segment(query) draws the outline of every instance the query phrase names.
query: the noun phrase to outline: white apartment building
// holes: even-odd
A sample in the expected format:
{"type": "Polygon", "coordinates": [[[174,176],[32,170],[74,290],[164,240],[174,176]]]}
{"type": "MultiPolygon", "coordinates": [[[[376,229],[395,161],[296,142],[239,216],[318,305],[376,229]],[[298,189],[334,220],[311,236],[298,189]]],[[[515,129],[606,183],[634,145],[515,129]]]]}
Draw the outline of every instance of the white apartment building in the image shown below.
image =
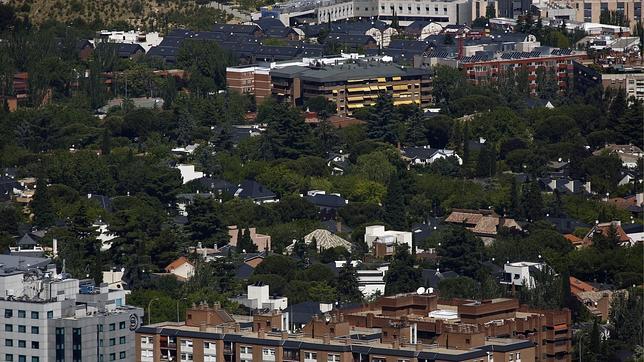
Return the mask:
{"type": "Polygon", "coordinates": [[[522,287],[524,286],[530,289],[535,286],[534,275],[536,273],[542,272],[547,265],[543,263],[529,262],[515,262],[513,263],[508,263],[504,265],[504,277],[500,284],[504,284],[517,287],[522,287]]]}

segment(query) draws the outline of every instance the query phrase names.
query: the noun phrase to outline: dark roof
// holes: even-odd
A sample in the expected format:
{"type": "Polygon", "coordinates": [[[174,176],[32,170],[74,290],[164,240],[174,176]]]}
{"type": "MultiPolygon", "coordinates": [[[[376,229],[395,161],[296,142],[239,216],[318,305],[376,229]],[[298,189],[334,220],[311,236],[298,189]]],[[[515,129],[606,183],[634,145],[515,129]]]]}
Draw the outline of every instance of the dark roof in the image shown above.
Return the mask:
{"type": "Polygon", "coordinates": [[[297,324],[306,324],[316,315],[322,314],[319,302],[308,301],[297,304],[289,306],[285,310],[289,315],[291,322],[297,324]]]}
{"type": "Polygon", "coordinates": [[[254,34],[258,31],[261,31],[260,27],[257,25],[227,24],[214,24],[212,30],[213,32],[230,33],[254,34]]]}
{"type": "Polygon", "coordinates": [[[278,19],[273,17],[263,17],[259,19],[254,21],[254,23],[258,25],[266,34],[267,29],[286,28],[286,26],[278,19]]]}
{"type": "Polygon", "coordinates": [[[291,28],[289,27],[283,27],[281,28],[269,28],[265,30],[264,29],[264,33],[267,37],[272,38],[285,38],[292,34],[297,34],[297,32],[291,28]]]}
{"type": "Polygon", "coordinates": [[[431,43],[427,41],[408,40],[398,39],[392,39],[389,44],[387,48],[394,49],[401,49],[405,50],[416,51],[420,53],[427,51],[431,47],[431,43]]]}
{"type": "Polygon", "coordinates": [[[437,232],[442,228],[441,225],[442,218],[434,217],[427,220],[427,223],[419,223],[413,224],[411,229],[412,233],[413,240],[416,242],[425,240],[430,237],[433,233],[437,232]]]}
{"type": "Polygon", "coordinates": [[[302,81],[320,82],[324,83],[346,81],[350,79],[354,79],[382,77],[391,77],[395,76],[406,77],[416,77],[429,76],[431,71],[427,69],[420,69],[416,68],[399,66],[395,64],[381,63],[371,63],[364,63],[333,65],[329,65],[318,68],[302,66],[290,66],[278,69],[274,69],[270,72],[272,77],[291,78],[299,77],[302,81]]]}
{"type": "Polygon", "coordinates": [[[176,55],[178,51],[178,47],[162,46],[155,46],[150,49],[147,54],[148,57],[157,57],[162,59],[168,63],[176,63],[176,55]]]}
{"type": "Polygon", "coordinates": [[[411,34],[420,34],[420,33],[424,27],[425,27],[431,23],[430,21],[422,20],[416,20],[411,23],[404,28],[403,32],[411,34]]]}
{"type": "Polygon", "coordinates": [[[254,268],[249,265],[245,263],[241,263],[237,269],[235,273],[235,277],[239,279],[246,279],[250,278],[253,274],[254,272],[254,268]]]}
{"type": "Polygon", "coordinates": [[[209,177],[202,177],[193,181],[200,186],[199,189],[205,189],[213,191],[219,191],[229,193],[234,193],[236,190],[236,186],[229,182],[221,179],[217,179],[209,177]]]}
{"type": "Polygon", "coordinates": [[[79,39],[76,44],[76,48],[77,50],[81,50],[85,48],[89,47],[93,48],[94,47],[92,43],[87,39],[79,39]]]}
{"type": "Polygon", "coordinates": [[[352,46],[354,47],[367,45],[371,43],[376,43],[376,40],[372,36],[361,34],[352,34],[333,32],[328,34],[326,42],[335,42],[340,43],[347,46],[352,46]]]}
{"type": "Polygon", "coordinates": [[[426,147],[406,147],[402,149],[402,153],[407,157],[414,159],[429,159],[440,150],[432,148],[426,147]]]}
{"type": "Polygon", "coordinates": [[[272,199],[276,198],[276,194],[269,189],[265,186],[253,180],[244,180],[239,186],[238,192],[237,196],[241,198],[250,198],[256,200],[265,200],[272,199]]]}
{"type": "Polygon", "coordinates": [[[644,225],[640,224],[634,224],[628,223],[630,224],[621,224],[621,226],[625,233],[629,234],[636,233],[640,233],[644,232],[644,225]]]}
{"type": "Polygon", "coordinates": [[[314,196],[305,196],[305,199],[310,202],[314,205],[319,207],[334,208],[340,208],[346,206],[347,200],[338,195],[328,194],[317,194],[314,196]]]}
{"type": "Polygon", "coordinates": [[[32,234],[28,233],[25,233],[17,243],[20,246],[33,246],[37,245],[37,241],[33,239],[38,238],[32,234]]]}
{"type": "Polygon", "coordinates": [[[139,44],[135,44],[119,43],[117,47],[117,54],[118,56],[123,58],[130,57],[138,53],[145,53],[145,52],[144,48],[140,45],[139,44]]]}
{"type": "Polygon", "coordinates": [[[343,223],[339,222],[341,223],[341,230],[337,230],[338,222],[339,221],[333,220],[326,220],[321,222],[321,226],[326,230],[334,234],[336,234],[340,232],[345,233],[351,233],[353,229],[347,225],[343,223]]]}

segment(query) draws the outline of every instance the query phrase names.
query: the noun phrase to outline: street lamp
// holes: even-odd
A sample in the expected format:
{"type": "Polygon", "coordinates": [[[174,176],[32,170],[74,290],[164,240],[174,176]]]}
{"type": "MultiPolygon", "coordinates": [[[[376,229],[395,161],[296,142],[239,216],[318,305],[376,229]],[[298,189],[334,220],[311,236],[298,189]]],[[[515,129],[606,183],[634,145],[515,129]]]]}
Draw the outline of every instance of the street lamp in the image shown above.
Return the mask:
{"type": "Polygon", "coordinates": [[[177,323],[181,322],[180,321],[179,312],[179,302],[182,300],[187,300],[187,298],[183,297],[184,298],[177,299],[176,304],[176,313],[177,323]]]}
{"type": "Polygon", "coordinates": [[[160,300],[158,299],[160,298],[156,297],[152,299],[151,299],[148,304],[148,324],[151,324],[151,306],[152,302],[160,300]]]}

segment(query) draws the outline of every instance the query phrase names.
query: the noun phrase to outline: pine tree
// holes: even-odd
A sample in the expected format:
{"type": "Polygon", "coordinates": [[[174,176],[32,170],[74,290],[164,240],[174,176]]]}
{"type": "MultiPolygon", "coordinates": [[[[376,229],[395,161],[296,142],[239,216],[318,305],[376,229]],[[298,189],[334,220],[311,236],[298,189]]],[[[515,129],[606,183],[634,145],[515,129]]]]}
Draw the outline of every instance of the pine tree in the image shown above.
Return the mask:
{"type": "Polygon", "coordinates": [[[40,228],[51,226],[55,220],[55,215],[53,206],[51,202],[46,182],[44,177],[37,177],[36,190],[32,202],[30,203],[30,207],[34,216],[34,225],[40,228]]]}
{"type": "Polygon", "coordinates": [[[111,137],[110,132],[108,128],[104,128],[101,141],[101,154],[104,155],[109,155],[111,152],[111,137]]]}
{"type": "Polygon", "coordinates": [[[350,303],[362,301],[363,295],[359,288],[357,273],[350,260],[347,260],[345,266],[339,270],[337,288],[338,300],[343,303],[350,303]]]}
{"type": "Polygon", "coordinates": [[[398,114],[395,109],[392,96],[388,94],[383,94],[378,97],[375,105],[367,118],[367,136],[372,139],[378,139],[395,145],[400,140],[400,136],[398,133],[398,127],[399,123],[398,114]]]}
{"type": "Polygon", "coordinates": [[[463,128],[463,162],[465,166],[469,162],[470,154],[470,147],[469,142],[470,144],[469,129],[469,122],[465,121],[465,124],[463,128]]]}
{"type": "Polygon", "coordinates": [[[600,352],[601,346],[601,337],[597,318],[593,318],[593,324],[592,329],[590,335],[590,349],[594,354],[598,354],[600,352]]]}
{"type": "Polygon", "coordinates": [[[521,202],[521,206],[523,213],[524,217],[529,220],[540,220],[544,216],[543,212],[544,206],[542,197],[540,189],[538,184],[534,181],[524,186],[523,194],[521,202]]]}
{"type": "Polygon", "coordinates": [[[252,253],[257,252],[258,248],[254,243],[251,237],[249,227],[244,230],[240,228],[238,234],[238,238],[237,251],[240,252],[252,253]]]}
{"type": "Polygon", "coordinates": [[[425,120],[421,110],[417,106],[407,121],[407,133],[405,138],[405,142],[409,145],[416,146],[420,146],[427,145],[427,139],[426,134],[427,130],[425,126],[425,120]]]}
{"type": "Polygon", "coordinates": [[[519,213],[520,207],[520,202],[518,192],[518,188],[517,184],[516,179],[514,176],[511,181],[510,194],[510,215],[514,217],[515,216],[519,213]]]}
{"type": "Polygon", "coordinates": [[[390,179],[387,192],[383,201],[384,215],[385,221],[393,228],[397,230],[404,230],[406,227],[406,210],[404,202],[404,195],[401,183],[397,175],[393,174],[390,179]]]}
{"type": "Polygon", "coordinates": [[[393,259],[385,276],[385,281],[386,285],[385,290],[385,295],[390,295],[414,291],[422,284],[422,275],[421,270],[415,267],[415,257],[410,254],[409,247],[405,244],[396,244],[394,251],[393,259]]]}

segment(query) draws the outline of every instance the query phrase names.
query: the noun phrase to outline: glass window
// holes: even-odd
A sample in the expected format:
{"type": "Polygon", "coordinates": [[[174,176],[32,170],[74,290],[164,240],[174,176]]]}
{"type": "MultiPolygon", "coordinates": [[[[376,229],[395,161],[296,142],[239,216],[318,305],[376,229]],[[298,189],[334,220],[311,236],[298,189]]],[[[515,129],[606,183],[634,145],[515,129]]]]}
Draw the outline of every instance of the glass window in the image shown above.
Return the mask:
{"type": "Polygon", "coordinates": [[[26,362],[26,356],[22,355],[19,355],[18,360],[18,362],[26,362]]]}
{"type": "Polygon", "coordinates": [[[32,341],[31,344],[32,349],[39,349],[39,342],[37,341],[32,341]]]}
{"type": "Polygon", "coordinates": [[[35,326],[32,326],[31,329],[31,334],[39,334],[39,327],[35,326]]]}
{"type": "Polygon", "coordinates": [[[112,361],[116,360],[116,354],[114,353],[110,353],[109,358],[110,361],[112,361]]]}
{"type": "Polygon", "coordinates": [[[31,314],[31,319],[39,319],[39,312],[35,311],[32,311],[31,314]]]}
{"type": "Polygon", "coordinates": [[[19,325],[18,328],[18,332],[21,333],[26,333],[26,326],[24,325],[19,325]]]}
{"type": "Polygon", "coordinates": [[[109,340],[109,344],[110,346],[114,346],[116,343],[116,339],[114,338],[110,338],[109,340]]]}
{"type": "Polygon", "coordinates": [[[125,359],[126,357],[126,353],[125,351],[121,351],[119,354],[119,359],[125,359]]]}
{"type": "Polygon", "coordinates": [[[5,354],[5,361],[10,362],[14,361],[13,360],[13,355],[11,354],[5,354]]]}
{"type": "Polygon", "coordinates": [[[109,331],[114,331],[116,329],[116,325],[115,323],[111,323],[110,325],[109,323],[109,331]]]}
{"type": "Polygon", "coordinates": [[[12,347],[13,345],[13,340],[11,339],[6,339],[5,342],[5,346],[12,347]]]}
{"type": "Polygon", "coordinates": [[[126,344],[126,338],[125,336],[121,336],[120,338],[119,336],[119,344],[126,344]]]}
{"type": "Polygon", "coordinates": [[[19,340],[18,343],[18,347],[21,348],[26,348],[26,341],[24,340],[19,340]]]}
{"type": "Polygon", "coordinates": [[[23,310],[18,310],[18,318],[26,318],[26,312],[23,310]]]}
{"type": "Polygon", "coordinates": [[[5,309],[5,314],[4,312],[5,318],[9,318],[13,317],[13,310],[11,309],[5,309]]]}
{"type": "Polygon", "coordinates": [[[9,324],[5,324],[5,331],[8,332],[12,332],[13,330],[13,325],[9,324]]]}
{"type": "Polygon", "coordinates": [[[34,362],[39,362],[39,357],[34,356],[34,357],[31,358],[31,361],[34,362]]]}
{"type": "Polygon", "coordinates": [[[119,323],[119,329],[121,329],[121,330],[126,328],[126,322],[124,321],[120,322],[119,323]]]}
{"type": "Polygon", "coordinates": [[[47,319],[53,319],[53,311],[48,311],[47,314],[47,319]]]}

